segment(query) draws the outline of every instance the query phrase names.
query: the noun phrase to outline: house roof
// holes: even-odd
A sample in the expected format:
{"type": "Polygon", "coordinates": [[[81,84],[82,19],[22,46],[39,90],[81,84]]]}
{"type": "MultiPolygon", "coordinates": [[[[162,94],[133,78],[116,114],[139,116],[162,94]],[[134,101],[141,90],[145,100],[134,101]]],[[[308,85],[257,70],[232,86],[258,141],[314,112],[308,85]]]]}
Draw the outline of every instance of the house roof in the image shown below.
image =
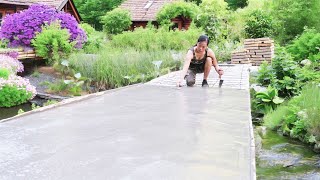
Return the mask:
{"type": "Polygon", "coordinates": [[[156,15],[159,10],[167,3],[170,3],[176,0],[127,0],[118,7],[122,9],[126,9],[130,11],[132,21],[156,21],[156,15]]]}
{"type": "Polygon", "coordinates": [[[55,7],[56,9],[61,10],[68,1],[69,0],[0,0],[0,3],[10,4],[19,5],[24,5],[28,6],[32,4],[38,3],[39,4],[43,4],[55,7]]]}

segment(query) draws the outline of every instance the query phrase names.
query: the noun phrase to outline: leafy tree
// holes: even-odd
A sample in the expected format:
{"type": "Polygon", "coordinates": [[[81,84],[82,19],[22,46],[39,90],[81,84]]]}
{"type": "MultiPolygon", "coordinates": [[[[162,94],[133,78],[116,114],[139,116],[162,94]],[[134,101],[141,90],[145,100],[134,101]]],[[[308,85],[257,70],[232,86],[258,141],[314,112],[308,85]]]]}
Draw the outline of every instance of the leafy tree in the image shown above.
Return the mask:
{"type": "Polygon", "coordinates": [[[248,4],[248,0],[224,0],[227,2],[230,9],[235,10],[239,8],[243,8],[247,6],[248,4]]]}
{"type": "Polygon", "coordinates": [[[202,0],[186,0],[186,2],[191,2],[197,4],[195,5],[200,5],[202,2],[202,0]]]}
{"type": "Polygon", "coordinates": [[[132,23],[131,20],[131,16],[129,11],[127,10],[117,8],[107,13],[106,14],[106,15],[102,17],[102,22],[106,31],[111,34],[118,34],[129,28],[129,27],[132,23]]]}
{"type": "Polygon", "coordinates": [[[320,13],[319,8],[320,10],[320,1],[318,0],[300,1],[302,0],[273,0],[273,6],[271,11],[274,19],[276,20],[278,25],[276,30],[277,36],[277,40],[282,44],[286,44],[290,41],[294,39],[295,37],[303,32],[305,25],[309,28],[314,28],[319,31],[320,29],[320,23],[319,19],[320,13]]]}
{"type": "Polygon", "coordinates": [[[199,27],[203,28],[208,36],[213,40],[221,41],[222,40],[217,40],[222,37],[226,37],[228,33],[227,30],[227,23],[226,25],[227,20],[226,17],[228,16],[227,3],[223,0],[203,0],[201,4],[200,5],[200,13],[196,16],[195,23],[197,27],[199,27]]]}
{"type": "Polygon", "coordinates": [[[249,18],[246,23],[245,30],[246,36],[249,38],[253,38],[270,37],[272,34],[274,30],[274,24],[272,20],[272,17],[266,13],[260,10],[256,10],[249,15],[249,18]]]}
{"type": "Polygon", "coordinates": [[[102,26],[101,20],[100,18],[106,14],[106,12],[110,11],[119,6],[123,1],[124,0],[111,0],[113,1],[107,0],[75,0],[74,2],[83,20],[87,23],[91,24],[94,28],[98,30],[102,30],[103,24],[102,26]]]}

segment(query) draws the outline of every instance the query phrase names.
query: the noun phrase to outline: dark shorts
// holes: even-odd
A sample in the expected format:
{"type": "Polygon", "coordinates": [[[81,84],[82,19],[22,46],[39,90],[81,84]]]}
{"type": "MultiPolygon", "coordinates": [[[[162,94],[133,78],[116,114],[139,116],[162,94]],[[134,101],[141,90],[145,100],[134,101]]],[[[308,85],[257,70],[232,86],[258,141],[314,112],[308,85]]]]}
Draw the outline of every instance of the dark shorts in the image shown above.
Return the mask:
{"type": "Polygon", "coordinates": [[[203,73],[205,68],[205,62],[204,62],[200,64],[190,64],[188,71],[191,71],[195,73],[203,73]]]}

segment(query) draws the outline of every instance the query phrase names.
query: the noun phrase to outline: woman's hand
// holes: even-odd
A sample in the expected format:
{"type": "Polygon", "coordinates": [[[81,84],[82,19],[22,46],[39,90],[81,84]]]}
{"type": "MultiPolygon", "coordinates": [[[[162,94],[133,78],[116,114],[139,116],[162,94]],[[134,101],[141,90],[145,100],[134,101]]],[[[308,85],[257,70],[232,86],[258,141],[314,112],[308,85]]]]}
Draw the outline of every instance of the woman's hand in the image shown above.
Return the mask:
{"type": "Polygon", "coordinates": [[[177,87],[182,87],[182,84],[180,80],[176,83],[177,87]]]}
{"type": "Polygon", "coordinates": [[[219,75],[220,76],[222,76],[224,73],[223,69],[219,68],[218,67],[217,72],[219,75]]]}

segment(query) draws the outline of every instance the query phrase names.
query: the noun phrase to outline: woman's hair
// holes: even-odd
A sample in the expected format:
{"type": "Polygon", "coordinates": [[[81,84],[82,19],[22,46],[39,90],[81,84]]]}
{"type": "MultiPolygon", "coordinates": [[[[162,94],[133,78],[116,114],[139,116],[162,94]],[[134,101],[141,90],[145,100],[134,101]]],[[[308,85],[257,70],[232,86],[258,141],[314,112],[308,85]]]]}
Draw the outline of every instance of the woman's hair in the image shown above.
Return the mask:
{"type": "Polygon", "coordinates": [[[209,45],[209,40],[208,36],[204,35],[202,35],[199,37],[197,42],[199,43],[200,42],[205,42],[203,41],[207,42],[207,45],[209,45]]]}

